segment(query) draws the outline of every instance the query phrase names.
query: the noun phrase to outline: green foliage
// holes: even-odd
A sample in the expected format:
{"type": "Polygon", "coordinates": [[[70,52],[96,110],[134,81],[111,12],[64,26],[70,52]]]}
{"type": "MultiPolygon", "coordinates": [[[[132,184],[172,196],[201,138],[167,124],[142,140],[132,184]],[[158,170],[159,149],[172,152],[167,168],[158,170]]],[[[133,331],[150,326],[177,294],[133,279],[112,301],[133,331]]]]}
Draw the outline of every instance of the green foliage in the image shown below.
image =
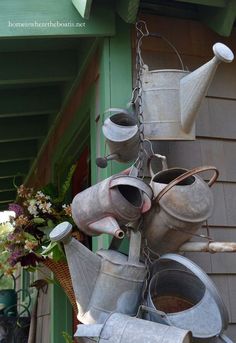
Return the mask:
{"type": "Polygon", "coordinates": [[[67,333],[68,332],[63,331],[62,334],[64,338],[66,343],[73,343],[73,339],[72,336],[67,333]]]}

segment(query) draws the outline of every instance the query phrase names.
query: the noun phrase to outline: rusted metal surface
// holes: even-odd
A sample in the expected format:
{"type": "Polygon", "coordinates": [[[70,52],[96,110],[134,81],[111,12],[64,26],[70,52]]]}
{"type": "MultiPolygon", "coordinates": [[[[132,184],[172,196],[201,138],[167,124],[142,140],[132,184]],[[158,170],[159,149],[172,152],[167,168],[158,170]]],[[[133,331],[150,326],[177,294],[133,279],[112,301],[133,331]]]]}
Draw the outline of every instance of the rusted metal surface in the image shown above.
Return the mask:
{"type": "Polygon", "coordinates": [[[181,252],[200,252],[219,253],[227,252],[230,253],[235,253],[236,251],[236,243],[234,242],[188,242],[184,244],[179,248],[180,253],[181,252]]]}
{"type": "Polygon", "coordinates": [[[152,208],[144,217],[144,228],[143,233],[148,245],[152,251],[158,254],[177,251],[181,245],[192,237],[192,236],[211,215],[213,210],[213,198],[212,193],[209,187],[216,181],[218,174],[216,167],[200,167],[187,171],[186,169],[178,168],[166,169],[155,174],[151,170],[151,174],[154,174],[150,184],[153,189],[154,195],[154,202],[152,208]],[[200,177],[196,174],[207,170],[212,170],[214,174],[208,184],[200,177]]]}
{"type": "Polygon", "coordinates": [[[124,238],[124,232],[121,230],[120,225],[135,221],[140,218],[141,214],[147,211],[151,207],[152,189],[141,180],[133,176],[127,175],[117,174],[91,187],[76,195],[72,203],[72,216],[77,226],[88,235],[97,235],[103,233],[108,233],[120,238],[124,238]]]}
{"type": "Polygon", "coordinates": [[[221,335],[227,327],[229,319],[226,308],[220,295],[212,281],[203,270],[190,260],[182,256],[174,254],[165,254],[153,265],[153,275],[150,282],[147,303],[152,309],[157,310],[149,313],[148,319],[161,323],[178,327],[191,331],[193,335],[193,342],[216,342],[218,335],[221,335]]]}

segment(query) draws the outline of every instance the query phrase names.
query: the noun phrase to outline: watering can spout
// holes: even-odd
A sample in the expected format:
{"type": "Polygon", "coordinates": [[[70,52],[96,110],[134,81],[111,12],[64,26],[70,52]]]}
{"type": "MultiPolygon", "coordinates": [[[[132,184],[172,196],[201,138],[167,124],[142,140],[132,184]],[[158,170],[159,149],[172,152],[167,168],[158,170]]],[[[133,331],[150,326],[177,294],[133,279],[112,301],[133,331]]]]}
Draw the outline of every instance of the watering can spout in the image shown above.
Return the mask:
{"type": "Polygon", "coordinates": [[[108,216],[89,224],[89,229],[97,234],[106,233],[106,234],[110,234],[120,239],[124,238],[124,231],[120,229],[120,228],[117,222],[113,217],[109,216],[108,216]]]}
{"type": "Polygon", "coordinates": [[[76,300],[79,312],[82,315],[86,313],[95,285],[101,266],[101,259],[95,254],[78,241],[71,237],[72,225],[68,222],[63,222],[58,225],[54,228],[50,234],[51,241],[63,242],[71,277],[76,300]]]}
{"type": "Polygon", "coordinates": [[[200,106],[202,100],[206,93],[217,68],[220,63],[223,62],[229,63],[233,61],[234,57],[233,53],[228,47],[221,43],[216,43],[213,47],[213,51],[215,55],[210,61],[205,64],[181,79],[180,82],[180,96],[181,118],[182,129],[188,134],[193,128],[196,117],[197,112],[200,106]]]}

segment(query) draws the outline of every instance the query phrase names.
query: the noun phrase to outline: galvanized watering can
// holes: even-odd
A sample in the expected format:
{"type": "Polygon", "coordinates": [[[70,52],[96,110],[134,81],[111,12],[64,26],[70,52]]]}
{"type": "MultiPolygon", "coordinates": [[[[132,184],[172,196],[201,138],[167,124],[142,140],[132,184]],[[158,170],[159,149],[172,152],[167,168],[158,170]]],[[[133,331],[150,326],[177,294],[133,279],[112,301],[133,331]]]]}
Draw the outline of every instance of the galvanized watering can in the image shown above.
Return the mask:
{"type": "Polygon", "coordinates": [[[218,66],[222,61],[228,63],[233,61],[234,57],[232,52],[228,47],[221,43],[216,43],[213,47],[213,51],[215,55],[212,60],[202,66],[191,73],[185,70],[166,69],[162,70],[149,70],[147,65],[143,65],[142,80],[143,113],[144,117],[144,133],[145,137],[151,140],[191,140],[195,139],[195,121],[198,109],[202,100],[205,95],[218,66]]]}
{"type": "Polygon", "coordinates": [[[182,256],[174,254],[166,254],[156,261],[153,267],[152,277],[149,286],[147,301],[147,305],[156,311],[149,312],[148,319],[162,324],[173,325],[180,328],[191,331],[193,336],[193,342],[197,342],[201,343],[206,342],[232,342],[222,334],[228,325],[228,315],[227,310],[219,293],[216,287],[212,281],[203,270],[190,260],[182,256]]]}
{"type": "Polygon", "coordinates": [[[84,338],[82,342],[117,343],[157,343],[191,343],[191,332],[171,326],[164,325],[141,319],[135,318],[119,313],[114,313],[109,316],[104,324],[84,325],[78,325],[75,337],[84,338]]]}
{"type": "Polygon", "coordinates": [[[128,257],[125,255],[113,250],[100,250],[95,254],[88,249],[78,241],[71,237],[70,233],[72,228],[71,224],[67,222],[62,222],[50,234],[51,241],[63,241],[70,272],[74,291],[78,308],[78,320],[84,324],[103,323],[109,314],[114,311],[131,315],[135,315],[141,300],[141,295],[144,281],[147,273],[145,265],[139,261],[141,238],[140,233],[131,231],[130,249],[128,257]]]}
{"type": "Polygon", "coordinates": [[[177,251],[181,245],[192,237],[192,236],[211,215],[213,210],[213,196],[210,188],[216,180],[218,176],[218,170],[214,167],[208,166],[195,168],[189,171],[181,168],[174,168],[163,170],[154,174],[149,160],[149,165],[152,178],[150,185],[152,186],[154,194],[154,199],[152,208],[144,217],[144,227],[143,234],[148,246],[153,251],[160,254],[177,251]],[[207,184],[197,173],[211,170],[215,173],[207,184]]]}
{"type": "Polygon", "coordinates": [[[135,221],[140,218],[141,214],[149,210],[151,206],[151,200],[153,196],[152,189],[141,180],[133,176],[121,174],[116,174],[76,195],[73,200],[72,205],[72,216],[77,226],[83,231],[90,236],[106,233],[116,236],[118,238],[124,238],[124,233],[120,226],[129,222],[135,221]]]}
{"type": "Polygon", "coordinates": [[[100,157],[96,159],[96,163],[99,167],[104,168],[107,166],[107,160],[115,160],[123,163],[130,162],[136,159],[138,154],[139,142],[139,133],[138,128],[135,117],[131,115],[131,113],[123,109],[112,108],[107,111],[112,112],[116,112],[106,119],[104,123],[102,128],[104,136],[105,136],[107,145],[109,146],[110,154],[102,158],[100,157]]]}

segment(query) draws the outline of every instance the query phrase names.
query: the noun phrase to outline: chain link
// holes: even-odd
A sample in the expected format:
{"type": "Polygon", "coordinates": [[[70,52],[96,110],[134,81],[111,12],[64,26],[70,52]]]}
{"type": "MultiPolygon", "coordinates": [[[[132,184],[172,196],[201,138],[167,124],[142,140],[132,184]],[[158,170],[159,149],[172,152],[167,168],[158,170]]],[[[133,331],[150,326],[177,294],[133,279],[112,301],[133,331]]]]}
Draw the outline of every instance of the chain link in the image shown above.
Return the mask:
{"type": "Polygon", "coordinates": [[[145,21],[138,21],[136,24],[136,83],[135,88],[133,93],[133,97],[132,101],[135,106],[136,113],[137,117],[137,122],[139,130],[139,146],[138,157],[136,163],[137,168],[139,177],[142,178],[144,177],[144,163],[145,155],[144,142],[145,138],[144,133],[144,125],[142,95],[142,74],[143,62],[141,54],[141,49],[142,41],[143,37],[148,36],[149,34],[145,21]]]}

